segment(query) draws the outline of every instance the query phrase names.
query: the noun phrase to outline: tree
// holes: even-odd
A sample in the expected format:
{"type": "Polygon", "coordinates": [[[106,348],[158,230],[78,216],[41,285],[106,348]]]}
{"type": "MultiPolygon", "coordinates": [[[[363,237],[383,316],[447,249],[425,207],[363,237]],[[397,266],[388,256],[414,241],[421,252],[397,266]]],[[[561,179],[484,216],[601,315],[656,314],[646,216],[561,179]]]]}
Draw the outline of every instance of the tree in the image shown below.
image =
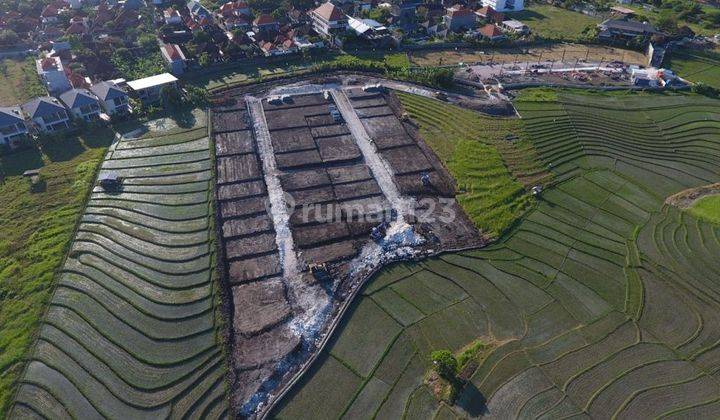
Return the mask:
{"type": "Polygon", "coordinates": [[[660,30],[668,33],[673,34],[677,31],[678,27],[677,18],[676,14],[670,10],[662,10],[658,16],[656,23],[660,30]]]}
{"type": "Polygon", "coordinates": [[[8,29],[0,31],[0,45],[15,45],[19,42],[19,37],[15,31],[8,29]]]}
{"type": "Polygon", "coordinates": [[[146,51],[150,51],[158,48],[157,40],[154,34],[143,33],[138,38],[138,42],[142,49],[146,51]]]}
{"type": "Polygon", "coordinates": [[[176,87],[170,86],[165,85],[161,90],[161,96],[164,100],[166,104],[170,105],[172,107],[177,107],[182,104],[182,98],[176,87]]]}
{"type": "Polygon", "coordinates": [[[202,52],[204,53],[201,53],[198,59],[198,62],[201,67],[208,67],[211,63],[210,57],[208,53],[206,52],[202,52]]]}
{"type": "Polygon", "coordinates": [[[431,353],[431,361],[436,372],[442,377],[448,380],[453,380],[457,371],[458,365],[456,358],[449,350],[439,350],[431,353]]]}

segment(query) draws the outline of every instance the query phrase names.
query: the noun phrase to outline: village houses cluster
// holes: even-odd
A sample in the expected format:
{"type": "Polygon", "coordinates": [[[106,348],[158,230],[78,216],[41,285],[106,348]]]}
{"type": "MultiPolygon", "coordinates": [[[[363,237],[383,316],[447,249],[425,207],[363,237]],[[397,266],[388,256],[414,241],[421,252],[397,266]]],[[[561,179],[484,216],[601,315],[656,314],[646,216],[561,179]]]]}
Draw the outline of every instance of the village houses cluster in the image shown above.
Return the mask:
{"type": "MultiPolygon", "coordinates": [[[[302,8],[298,6],[270,11],[256,10],[243,0],[213,4],[212,9],[198,0],[65,0],[51,0],[36,18],[9,12],[0,17],[0,29],[10,28],[38,44],[37,73],[49,95],[12,107],[0,108],[0,145],[18,147],[29,134],[52,133],[70,128],[79,121],[88,122],[108,120],[132,113],[130,97],[143,104],[158,104],[164,87],[178,88],[178,77],[189,71],[195,71],[219,62],[245,62],[327,48],[377,48],[396,47],[406,42],[421,43],[446,39],[451,35],[497,42],[528,35],[529,27],[510,16],[524,8],[523,0],[334,0],[302,8]],[[91,48],[109,48],[110,54],[123,47],[131,60],[141,51],[152,51],[163,60],[164,72],[129,81],[99,52],[91,63],[85,56],[78,72],[79,57],[72,42],[91,48]],[[132,28],[140,28],[148,33],[132,34],[132,28]],[[144,35],[144,46],[139,40],[144,35]]],[[[609,40],[657,34],[653,26],[624,18],[605,21],[599,28],[599,38],[609,40]]]]}

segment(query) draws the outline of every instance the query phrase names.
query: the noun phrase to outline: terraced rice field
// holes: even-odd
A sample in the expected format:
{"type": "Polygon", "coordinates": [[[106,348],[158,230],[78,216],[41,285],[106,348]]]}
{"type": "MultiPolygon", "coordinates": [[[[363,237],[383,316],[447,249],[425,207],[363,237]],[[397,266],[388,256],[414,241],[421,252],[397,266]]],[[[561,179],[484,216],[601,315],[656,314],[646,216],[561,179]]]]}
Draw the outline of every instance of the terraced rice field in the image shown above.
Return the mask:
{"type": "Polygon", "coordinates": [[[370,282],[319,361],[274,413],[279,418],[331,418],[375,415],[380,418],[456,418],[482,415],[493,418],[561,418],[573,416],[600,418],[717,418],[720,414],[720,240],[720,228],[663,204],[666,196],[687,188],[717,182],[720,177],[720,102],[694,96],[648,96],[626,97],[571,96],[562,94],[557,101],[518,102],[525,129],[544,164],[550,166],[557,184],[545,191],[536,207],[502,241],[482,250],[445,255],[417,264],[400,264],[384,270],[370,282]],[[423,382],[431,351],[446,348],[456,351],[477,338],[499,345],[476,370],[454,406],[438,403],[423,382]]]}
{"type": "Polygon", "coordinates": [[[548,183],[552,177],[541,165],[531,142],[518,138],[522,133],[520,121],[516,119],[483,116],[475,112],[420,96],[400,93],[399,97],[405,109],[420,126],[422,137],[447,167],[455,179],[461,192],[457,198],[460,204],[480,230],[497,237],[510,227],[514,221],[528,210],[531,205],[530,195],[524,187],[548,183]]]}
{"type": "Polygon", "coordinates": [[[216,290],[213,267],[214,255],[211,200],[212,164],[207,129],[200,127],[193,130],[176,130],[135,140],[123,140],[110,150],[101,168],[102,172],[116,171],[125,180],[120,193],[107,193],[96,187],[86,208],[39,334],[37,342],[19,386],[11,417],[78,418],[218,418],[227,416],[224,356],[217,335],[216,290]]]}

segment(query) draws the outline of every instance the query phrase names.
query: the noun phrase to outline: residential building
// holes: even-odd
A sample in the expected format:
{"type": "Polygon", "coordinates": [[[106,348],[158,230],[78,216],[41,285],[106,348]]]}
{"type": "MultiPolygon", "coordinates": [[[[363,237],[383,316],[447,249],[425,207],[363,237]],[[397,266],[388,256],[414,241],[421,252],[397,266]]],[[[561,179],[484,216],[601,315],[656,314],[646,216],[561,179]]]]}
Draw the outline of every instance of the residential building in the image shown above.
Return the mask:
{"type": "Polygon", "coordinates": [[[485,6],[475,12],[478,17],[482,20],[498,24],[502,23],[505,19],[503,13],[497,11],[490,6],[485,6]]]}
{"type": "Polygon", "coordinates": [[[626,19],[608,19],[597,26],[600,30],[598,37],[602,40],[615,40],[628,41],[639,37],[646,38],[659,33],[652,25],[646,22],[642,22],[626,19]]]}
{"type": "Polygon", "coordinates": [[[78,18],[72,18],[69,25],[66,30],[66,35],[72,35],[81,36],[88,33],[89,29],[88,20],[87,18],[80,17],[78,18]]]}
{"type": "Polygon", "coordinates": [[[201,5],[199,1],[195,0],[189,0],[186,6],[188,10],[193,17],[198,18],[206,17],[209,18],[211,14],[205,7],[201,5]]]}
{"type": "Polygon", "coordinates": [[[168,7],[170,8],[165,9],[163,13],[165,23],[169,25],[178,25],[182,23],[182,18],[180,14],[177,10],[172,7],[168,7]]]}
{"type": "Polygon", "coordinates": [[[524,35],[530,33],[529,27],[520,21],[511,19],[512,20],[507,20],[502,22],[501,26],[505,31],[517,34],[524,35]]]}
{"type": "Polygon", "coordinates": [[[352,17],[348,17],[348,21],[349,29],[355,32],[360,37],[372,42],[381,42],[389,40],[390,36],[389,30],[378,22],[371,19],[360,19],[352,17]]]}
{"type": "Polygon", "coordinates": [[[319,34],[328,37],[347,31],[348,21],[347,17],[343,11],[332,3],[327,2],[310,12],[313,29],[319,34]]]}
{"type": "Polygon", "coordinates": [[[524,9],[524,0],[482,0],[482,4],[485,6],[490,6],[495,10],[499,12],[520,11],[524,9]]]}
{"type": "Polygon", "coordinates": [[[293,40],[280,36],[278,36],[274,41],[270,42],[261,42],[260,47],[263,52],[265,56],[275,56],[291,54],[297,52],[298,48],[295,44],[293,40]]]}
{"type": "Polygon", "coordinates": [[[278,31],[280,26],[278,21],[270,14],[260,14],[253,22],[253,28],[256,32],[261,33],[273,33],[278,31]]]}
{"type": "Polygon", "coordinates": [[[16,106],[14,107],[0,107],[0,145],[4,145],[12,149],[19,147],[23,141],[27,139],[28,131],[21,109],[16,106]]]}
{"type": "Polygon", "coordinates": [[[112,116],[116,115],[121,116],[129,114],[129,98],[126,92],[122,89],[113,81],[104,81],[93,85],[90,89],[98,99],[102,108],[108,115],[112,116]]]}
{"type": "Polygon", "coordinates": [[[102,110],[97,97],[93,93],[86,89],[72,89],[61,94],[59,98],[64,104],[74,118],[89,122],[95,121],[99,119],[102,110]]]}
{"type": "Polygon", "coordinates": [[[186,58],[183,52],[180,47],[176,44],[162,44],[160,48],[163,57],[167,63],[171,73],[174,75],[179,75],[183,74],[186,68],[186,58]]]}
{"type": "Polygon", "coordinates": [[[295,7],[292,7],[287,13],[287,17],[290,22],[294,24],[298,24],[305,23],[309,22],[309,17],[306,12],[295,7]]]}
{"type": "Polygon", "coordinates": [[[480,28],[479,32],[481,36],[491,41],[501,41],[507,38],[504,33],[497,25],[493,24],[488,24],[480,28]]]}
{"type": "Polygon", "coordinates": [[[52,4],[47,4],[41,12],[42,23],[47,24],[51,24],[57,22],[59,13],[58,8],[52,4]]]}
{"type": "Polygon", "coordinates": [[[241,15],[247,17],[251,17],[252,13],[249,6],[246,2],[242,1],[229,1],[222,5],[219,10],[219,15],[224,17],[241,15]]]}
{"type": "Polygon", "coordinates": [[[475,28],[477,20],[477,15],[471,10],[461,5],[455,5],[448,8],[445,16],[444,17],[444,21],[449,31],[458,32],[475,28]]]}
{"type": "Polygon", "coordinates": [[[63,130],[70,127],[70,117],[66,109],[58,99],[51,97],[38,97],[26,103],[21,106],[23,112],[29,118],[36,129],[42,132],[49,133],[63,130]]]}
{"type": "Polygon", "coordinates": [[[134,95],[145,104],[151,104],[159,102],[162,98],[162,89],[166,87],[177,89],[177,83],[178,79],[174,76],[168,73],[164,73],[131,81],[127,83],[128,86],[134,95]]]}
{"type": "Polygon", "coordinates": [[[390,13],[392,17],[392,24],[406,31],[411,31],[416,28],[417,20],[417,3],[410,1],[404,1],[399,4],[393,4],[390,9],[390,13]]]}
{"type": "Polygon", "coordinates": [[[223,17],[222,22],[226,30],[231,31],[236,29],[243,30],[249,30],[251,27],[249,19],[243,15],[232,15],[227,17],[223,17]]]}
{"type": "Polygon", "coordinates": [[[61,59],[58,57],[47,57],[36,60],[36,67],[37,73],[43,81],[46,88],[51,95],[56,95],[72,88],[65,72],[61,59]]]}

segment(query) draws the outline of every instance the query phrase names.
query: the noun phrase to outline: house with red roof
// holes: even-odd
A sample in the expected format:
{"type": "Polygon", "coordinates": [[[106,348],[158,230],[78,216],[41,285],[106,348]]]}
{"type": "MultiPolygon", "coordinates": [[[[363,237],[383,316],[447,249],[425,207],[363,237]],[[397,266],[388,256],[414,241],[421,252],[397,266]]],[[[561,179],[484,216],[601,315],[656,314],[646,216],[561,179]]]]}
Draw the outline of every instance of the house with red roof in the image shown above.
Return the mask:
{"type": "Polygon", "coordinates": [[[279,29],[279,23],[272,15],[268,14],[260,14],[253,22],[253,29],[257,32],[262,32],[266,33],[273,32],[277,32],[279,29]]]}
{"type": "Polygon", "coordinates": [[[341,32],[346,32],[348,25],[348,20],[346,14],[337,6],[330,2],[327,2],[310,12],[310,16],[313,28],[318,34],[329,37],[341,32]]]}
{"type": "Polygon", "coordinates": [[[482,20],[484,20],[498,24],[505,20],[504,14],[496,11],[493,7],[489,6],[484,6],[475,12],[478,17],[482,20]]]}
{"type": "Polygon", "coordinates": [[[494,24],[487,24],[480,29],[479,32],[481,36],[491,41],[499,41],[503,40],[507,38],[505,34],[500,27],[494,24]]]}
{"type": "Polygon", "coordinates": [[[41,13],[42,23],[52,23],[57,22],[59,11],[56,6],[52,4],[47,4],[43,9],[41,13]]]}
{"type": "Polygon", "coordinates": [[[176,25],[182,23],[182,18],[180,14],[176,9],[171,6],[163,11],[163,15],[165,23],[169,25],[176,25]]]}
{"type": "Polygon", "coordinates": [[[160,48],[163,57],[167,63],[171,73],[174,75],[178,75],[182,74],[185,70],[186,66],[186,58],[183,52],[177,44],[163,44],[160,48]]]}
{"type": "Polygon", "coordinates": [[[241,15],[249,18],[252,14],[249,6],[246,2],[242,1],[230,1],[223,4],[220,8],[218,14],[224,17],[235,16],[241,15]]]}
{"type": "Polygon", "coordinates": [[[455,5],[448,8],[445,16],[444,17],[444,21],[449,31],[458,32],[475,28],[477,23],[477,16],[474,11],[461,5],[455,5]]]}

